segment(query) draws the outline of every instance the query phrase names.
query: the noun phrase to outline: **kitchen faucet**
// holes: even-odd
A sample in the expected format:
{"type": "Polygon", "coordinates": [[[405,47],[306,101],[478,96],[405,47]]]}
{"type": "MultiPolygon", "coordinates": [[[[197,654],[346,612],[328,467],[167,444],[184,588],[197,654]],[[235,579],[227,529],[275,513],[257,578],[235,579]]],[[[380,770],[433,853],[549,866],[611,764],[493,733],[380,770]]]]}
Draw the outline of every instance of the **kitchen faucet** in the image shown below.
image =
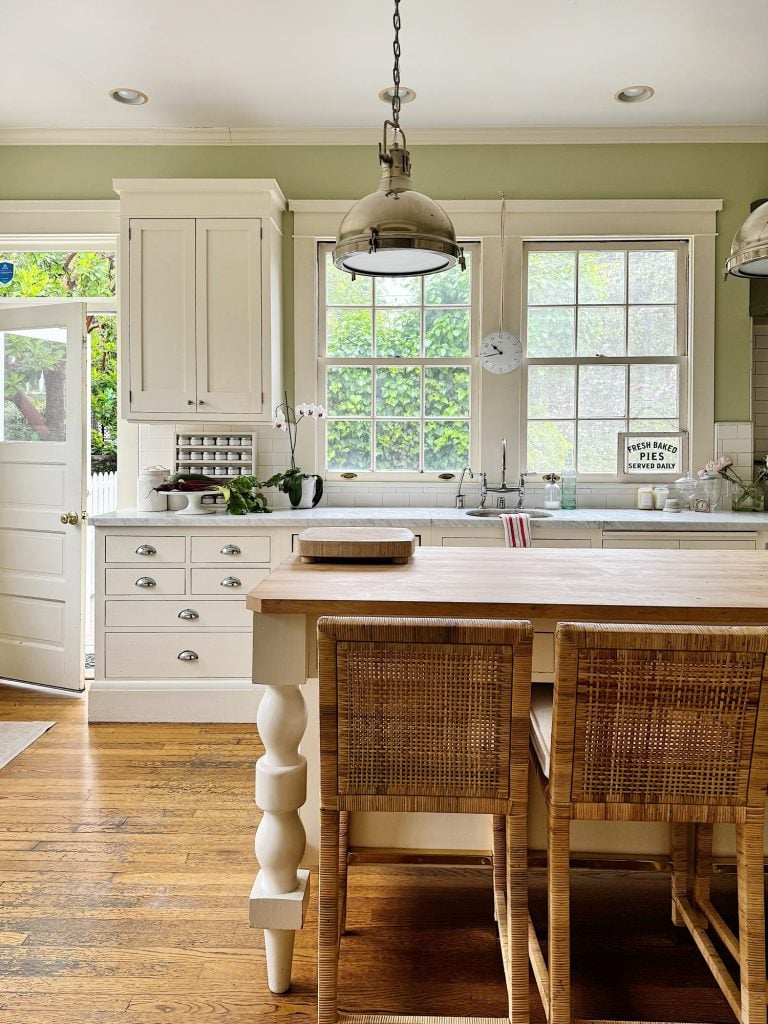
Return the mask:
{"type": "Polygon", "coordinates": [[[506,495],[515,492],[518,496],[515,508],[522,509],[525,493],[525,481],[524,474],[520,473],[517,485],[508,485],[506,481],[506,438],[503,438],[501,443],[502,447],[501,468],[501,480],[498,486],[487,486],[487,474],[483,472],[479,474],[481,480],[480,507],[484,507],[488,493],[496,494],[496,508],[501,509],[506,508],[506,495]]]}

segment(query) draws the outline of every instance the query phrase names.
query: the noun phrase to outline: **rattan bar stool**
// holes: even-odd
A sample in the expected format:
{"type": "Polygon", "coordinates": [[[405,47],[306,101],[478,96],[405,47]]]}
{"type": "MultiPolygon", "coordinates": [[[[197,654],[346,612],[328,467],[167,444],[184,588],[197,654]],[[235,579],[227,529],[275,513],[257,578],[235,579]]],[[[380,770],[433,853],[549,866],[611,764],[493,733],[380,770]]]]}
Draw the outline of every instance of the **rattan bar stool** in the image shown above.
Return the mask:
{"type": "Polygon", "coordinates": [[[321,770],[321,840],[319,886],[318,1024],[424,1021],[485,1024],[495,1021],[528,1022],[527,894],[527,793],[532,631],[530,622],[366,617],[324,617],[318,621],[321,770]],[[504,1018],[402,1016],[382,1013],[340,1014],[337,1004],[340,914],[346,893],[346,863],[340,864],[340,824],[354,811],[472,813],[494,815],[494,900],[507,985],[509,1016],[504,1018]]]}
{"type": "Polygon", "coordinates": [[[763,826],[768,775],[768,687],[764,687],[768,649],[768,628],[563,624],[557,628],[554,699],[538,686],[532,699],[532,760],[545,792],[548,820],[548,958],[544,957],[532,924],[529,928],[531,962],[549,1024],[570,1023],[569,834],[570,820],[669,821],[672,839],[672,921],[687,927],[740,1024],[766,1024],[766,997],[763,872],[763,826]],[[706,901],[706,838],[716,822],[734,823],[737,837],[739,937],[732,934],[706,901]],[[740,987],[733,979],[705,928],[709,919],[740,966],[740,987]],[[691,828],[703,831],[698,876],[689,867],[688,842],[691,828]]]}

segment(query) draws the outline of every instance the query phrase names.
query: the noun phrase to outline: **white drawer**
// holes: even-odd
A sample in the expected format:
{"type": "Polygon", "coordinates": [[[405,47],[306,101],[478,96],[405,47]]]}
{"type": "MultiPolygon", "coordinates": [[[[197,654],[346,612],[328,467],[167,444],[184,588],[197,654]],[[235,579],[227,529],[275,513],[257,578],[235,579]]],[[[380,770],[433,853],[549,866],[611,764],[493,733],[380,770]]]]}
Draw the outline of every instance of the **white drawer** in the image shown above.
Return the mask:
{"type": "Polygon", "coordinates": [[[147,597],[186,594],[185,568],[156,568],[147,565],[145,573],[139,568],[107,568],[105,572],[106,582],[105,591],[106,595],[138,595],[147,597]]]}
{"type": "Polygon", "coordinates": [[[121,534],[105,536],[105,558],[106,562],[131,563],[139,563],[149,565],[168,563],[184,563],[186,555],[186,539],[182,536],[128,536],[121,534]]]}
{"type": "Polygon", "coordinates": [[[107,633],[105,635],[105,674],[107,678],[246,678],[251,676],[252,644],[251,633],[199,633],[187,636],[177,633],[107,633]],[[188,660],[179,658],[179,654],[188,654],[188,660]]]}
{"type": "Polygon", "coordinates": [[[240,536],[236,535],[193,536],[191,540],[191,561],[205,563],[234,563],[238,562],[255,563],[269,563],[271,556],[271,542],[269,536],[240,536]]]}
{"type": "Polygon", "coordinates": [[[185,600],[161,600],[149,602],[110,600],[105,603],[105,628],[133,628],[178,629],[180,637],[187,631],[209,628],[226,628],[249,629],[252,624],[252,613],[246,609],[244,602],[185,600]]]}
{"type": "Polygon", "coordinates": [[[258,567],[233,565],[229,572],[225,566],[218,568],[192,568],[191,573],[191,595],[244,596],[261,581],[269,575],[269,569],[258,567]]]}

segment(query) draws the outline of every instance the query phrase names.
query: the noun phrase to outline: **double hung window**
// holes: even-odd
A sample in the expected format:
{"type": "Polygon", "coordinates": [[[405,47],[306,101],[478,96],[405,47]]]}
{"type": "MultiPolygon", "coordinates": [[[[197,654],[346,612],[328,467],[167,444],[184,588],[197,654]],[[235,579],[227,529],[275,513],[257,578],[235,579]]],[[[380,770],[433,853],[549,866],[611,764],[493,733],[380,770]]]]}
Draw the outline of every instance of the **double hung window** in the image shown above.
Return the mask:
{"type": "Polygon", "coordinates": [[[620,431],[673,431],[686,428],[687,347],[687,247],[685,242],[586,241],[582,243],[528,243],[525,247],[524,293],[526,374],[526,459],[528,472],[543,473],[560,470],[570,453],[580,476],[606,479],[617,478],[617,437],[620,431]]]}
{"type": "Polygon", "coordinates": [[[329,416],[322,422],[326,473],[379,474],[409,478],[411,474],[436,474],[460,470],[471,458],[475,404],[472,358],[476,350],[476,330],[474,273],[477,261],[476,247],[468,247],[467,271],[458,268],[423,278],[353,278],[333,267],[330,244],[319,245],[319,394],[329,416]]]}

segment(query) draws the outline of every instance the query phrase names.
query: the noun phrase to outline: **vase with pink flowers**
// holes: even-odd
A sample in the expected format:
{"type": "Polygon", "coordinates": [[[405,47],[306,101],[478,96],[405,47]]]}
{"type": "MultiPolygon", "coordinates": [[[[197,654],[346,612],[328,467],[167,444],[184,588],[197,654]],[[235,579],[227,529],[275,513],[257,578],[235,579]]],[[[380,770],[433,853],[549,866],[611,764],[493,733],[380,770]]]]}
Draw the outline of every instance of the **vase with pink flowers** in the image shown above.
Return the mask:
{"type": "Polygon", "coordinates": [[[300,403],[294,407],[289,405],[286,392],[284,402],[276,407],[273,419],[273,428],[288,435],[291,457],[290,468],[283,473],[278,489],[287,494],[292,507],[301,509],[312,508],[317,505],[323,495],[323,478],[317,474],[306,474],[295,464],[295,454],[298,426],[305,419],[321,420],[326,418],[327,414],[324,406],[313,403],[300,403]]]}
{"type": "Polygon", "coordinates": [[[729,456],[721,456],[718,460],[709,462],[704,470],[699,471],[699,479],[717,476],[729,482],[731,486],[732,511],[740,512],[763,512],[765,507],[765,488],[768,481],[768,455],[763,459],[760,467],[750,480],[746,480],[739,475],[733,467],[733,459],[729,456]]]}

